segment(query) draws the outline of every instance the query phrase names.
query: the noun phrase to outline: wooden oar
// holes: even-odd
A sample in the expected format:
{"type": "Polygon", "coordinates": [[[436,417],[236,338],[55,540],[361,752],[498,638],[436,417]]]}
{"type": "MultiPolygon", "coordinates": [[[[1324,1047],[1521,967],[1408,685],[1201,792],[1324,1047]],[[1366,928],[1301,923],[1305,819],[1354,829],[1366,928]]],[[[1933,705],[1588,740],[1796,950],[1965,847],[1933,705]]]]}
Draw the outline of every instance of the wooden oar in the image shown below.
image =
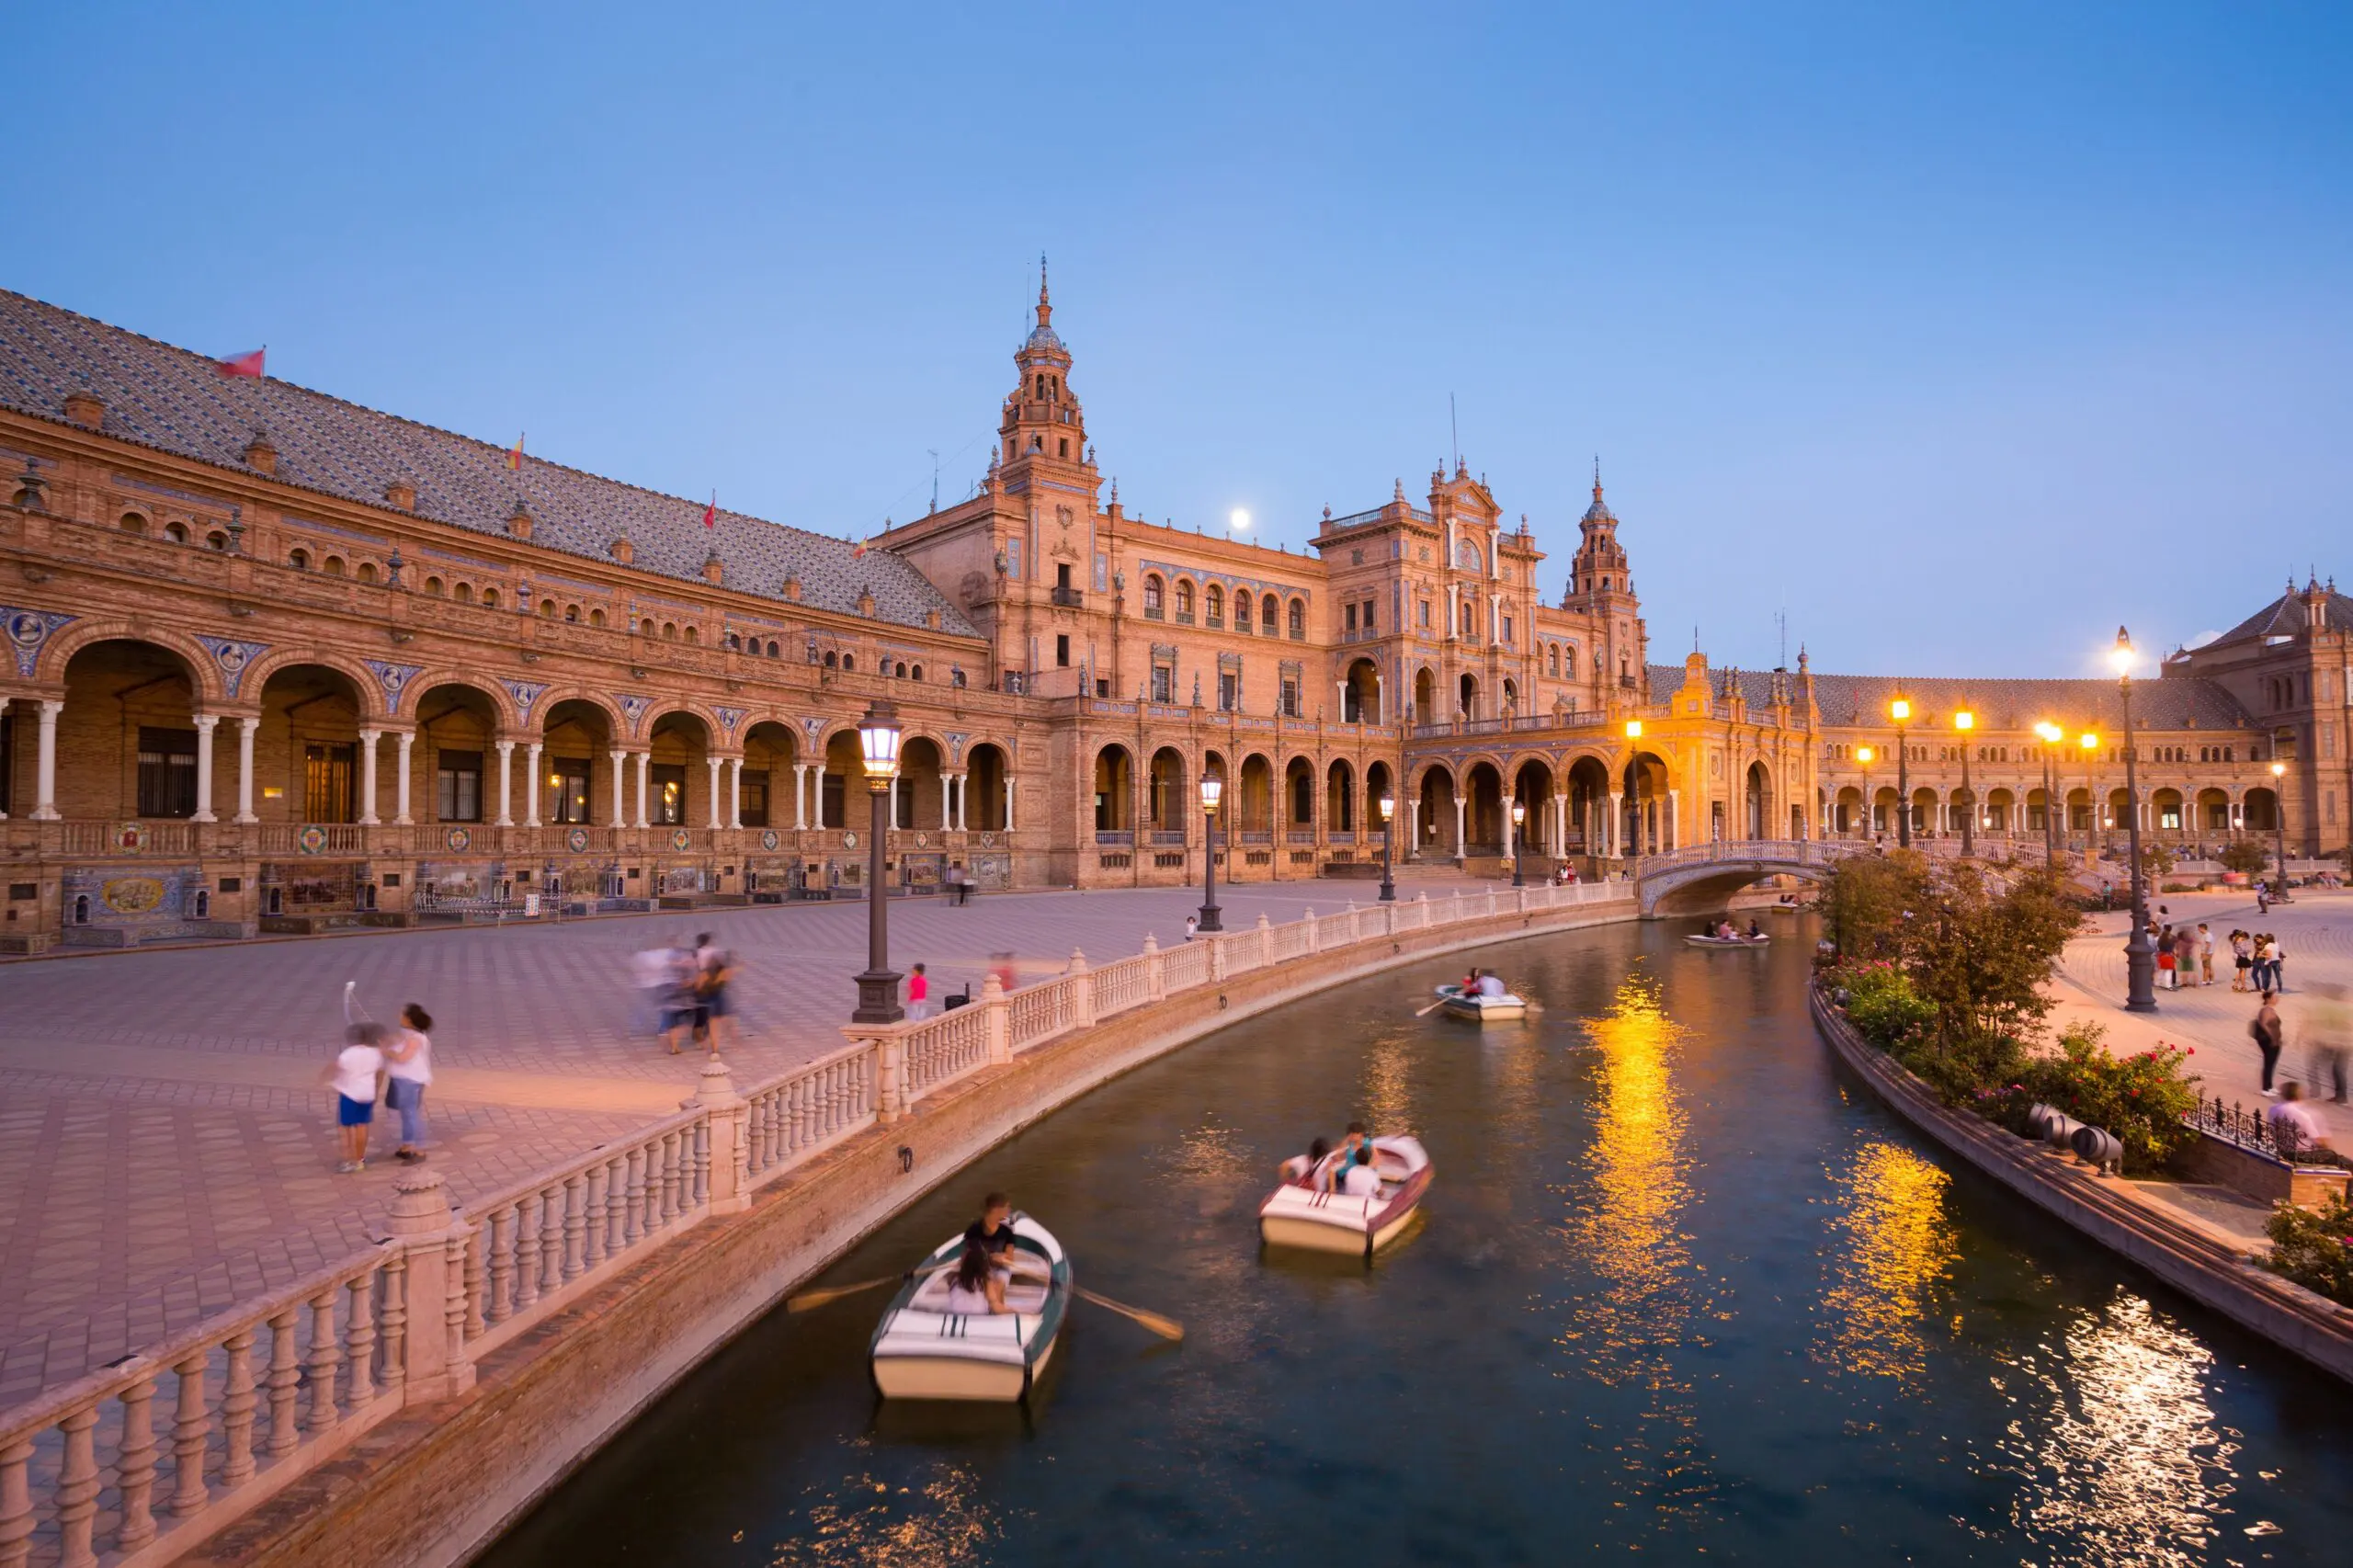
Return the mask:
{"type": "MultiPolygon", "coordinates": [[[[788,1312],[797,1313],[830,1304],[837,1301],[888,1285],[904,1283],[909,1276],[901,1275],[875,1278],[843,1286],[806,1291],[789,1298],[786,1303],[788,1312]]],[[[915,1276],[926,1276],[953,1266],[959,1259],[950,1259],[946,1262],[928,1264],[912,1271],[915,1276]]]]}
{"type": "Polygon", "coordinates": [[[1427,1016],[1444,1005],[1449,998],[1441,996],[1438,1001],[1417,1011],[1413,1017],[1418,1018],[1427,1016]]]}
{"type": "Polygon", "coordinates": [[[1089,1302],[1131,1318],[1156,1335],[1172,1341],[1181,1342],[1185,1332],[1181,1324],[1170,1318],[1112,1300],[1089,1290],[1073,1285],[1073,1294],[1089,1302]]]}

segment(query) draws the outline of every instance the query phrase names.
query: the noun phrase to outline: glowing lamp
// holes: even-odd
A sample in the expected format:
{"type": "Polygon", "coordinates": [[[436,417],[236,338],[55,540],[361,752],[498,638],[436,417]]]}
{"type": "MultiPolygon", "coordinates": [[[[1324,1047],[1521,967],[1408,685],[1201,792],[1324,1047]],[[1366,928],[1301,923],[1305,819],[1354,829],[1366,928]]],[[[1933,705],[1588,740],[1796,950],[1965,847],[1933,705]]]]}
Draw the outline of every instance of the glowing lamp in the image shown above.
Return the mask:
{"type": "Polygon", "coordinates": [[[1378,799],[1378,808],[1381,818],[1384,824],[1388,824],[1392,818],[1395,802],[1392,795],[1384,794],[1378,799]]]}
{"type": "Polygon", "coordinates": [[[1640,739],[1643,733],[1642,721],[1638,719],[1631,719],[1625,722],[1625,733],[1627,738],[1631,740],[1640,739]]]}
{"type": "Polygon", "coordinates": [[[1890,712],[1893,721],[1899,723],[1908,722],[1912,715],[1912,706],[1906,698],[1897,697],[1890,703],[1890,712]]]}
{"type": "Polygon", "coordinates": [[[898,770],[901,733],[893,705],[884,700],[872,704],[858,725],[864,771],[870,790],[880,792],[888,787],[898,770]]]}
{"type": "Polygon", "coordinates": [[[2120,676],[2128,676],[2136,655],[2125,627],[2120,626],[2117,639],[2109,655],[2110,662],[2120,676]]]}
{"type": "Polygon", "coordinates": [[[1972,711],[1964,710],[1955,713],[1952,718],[1953,726],[1957,731],[1965,732],[1972,730],[1974,725],[1974,716],[1972,711]]]}
{"type": "Polygon", "coordinates": [[[1868,745],[1858,746],[1856,754],[1858,760],[1862,764],[1867,765],[1873,761],[1875,754],[1873,748],[1868,745]]]}
{"type": "Polygon", "coordinates": [[[1199,781],[1199,789],[1202,808],[1206,813],[1213,816],[1218,811],[1222,801],[1222,778],[1214,772],[1206,772],[1199,781]]]}

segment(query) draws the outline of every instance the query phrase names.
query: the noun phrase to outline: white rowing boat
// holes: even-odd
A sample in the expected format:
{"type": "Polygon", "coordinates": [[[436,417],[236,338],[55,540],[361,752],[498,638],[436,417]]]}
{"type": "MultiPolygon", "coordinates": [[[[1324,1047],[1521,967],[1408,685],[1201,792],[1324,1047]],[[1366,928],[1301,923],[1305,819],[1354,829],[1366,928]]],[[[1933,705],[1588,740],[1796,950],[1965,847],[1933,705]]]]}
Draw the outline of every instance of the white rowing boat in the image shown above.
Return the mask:
{"type": "MultiPolygon", "coordinates": [[[[1314,1186],[1285,1183],[1264,1199],[1259,1213],[1262,1238],[1267,1244],[1369,1256],[1402,1233],[1428,1188],[1434,1172],[1427,1154],[1416,1139],[1401,1134],[1373,1137],[1375,1172],[1383,1179],[1378,1197],[1355,1197],[1319,1190],[1314,1186]]],[[[1341,1153],[1336,1152],[1309,1175],[1311,1183],[1324,1180],[1341,1153]]]]}
{"type": "Polygon", "coordinates": [[[1754,949],[1767,947],[1771,939],[1769,934],[1760,933],[1754,937],[1737,936],[1728,938],[1715,936],[1695,935],[1687,936],[1686,940],[1689,945],[1717,949],[1754,949]]]}
{"type": "Polygon", "coordinates": [[[1048,1366],[1067,1312],[1072,1284],[1072,1268],[1057,1239],[1026,1214],[1012,1220],[1015,1249],[1047,1265],[1050,1278],[1040,1282],[1017,1274],[1004,1293],[1011,1312],[972,1314],[948,1311],[948,1289],[965,1240],[961,1233],[935,1251],[887,1308],[871,1339],[870,1360],[875,1383],[885,1398],[1012,1403],[1028,1397],[1048,1366]]]}
{"type": "Polygon", "coordinates": [[[1448,1016],[1483,1022],[1512,1020],[1525,1017],[1527,1003],[1516,994],[1489,995],[1465,993],[1461,985],[1449,983],[1437,987],[1435,994],[1441,999],[1440,1010],[1448,1016]]]}

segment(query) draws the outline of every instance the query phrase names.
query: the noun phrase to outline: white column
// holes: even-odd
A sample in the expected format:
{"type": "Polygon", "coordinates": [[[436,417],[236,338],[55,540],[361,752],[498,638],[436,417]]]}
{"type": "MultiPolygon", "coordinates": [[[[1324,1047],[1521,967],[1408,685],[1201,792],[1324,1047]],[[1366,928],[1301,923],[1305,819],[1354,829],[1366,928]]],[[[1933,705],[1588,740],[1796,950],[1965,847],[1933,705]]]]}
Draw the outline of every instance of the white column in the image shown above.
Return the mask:
{"type": "Polygon", "coordinates": [[[1385,722],[1385,683],[1381,675],[1377,670],[1374,712],[1368,722],[1377,723],[1385,722]]]}
{"type": "Polygon", "coordinates": [[[628,753],[617,747],[609,752],[612,772],[611,826],[617,829],[625,826],[625,797],[627,775],[626,760],[628,753]]]}
{"type": "Polygon", "coordinates": [[[1455,858],[1461,858],[1467,848],[1465,811],[1467,802],[1459,793],[1454,801],[1456,835],[1454,845],[1455,858]]]}
{"type": "Polygon", "coordinates": [[[953,785],[953,776],[943,772],[939,780],[941,794],[941,827],[943,832],[954,830],[954,822],[952,805],[953,785]]]}
{"type": "Polygon", "coordinates": [[[396,736],[396,749],[397,778],[395,795],[395,824],[411,824],[411,753],[415,736],[414,732],[399,732],[396,736]]]}
{"type": "Polygon", "coordinates": [[[1620,839],[1623,832],[1622,814],[1622,792],[1611,791],[1608,797],[1608,816],[1606,834],[1607,852],[1612,858],[1620,855],[1620,839]]]}
{"type": "Polygon", "coordinates": [[[212,807],[212,778],[214,759],[214,733],[220,716],[210,714],[197,714],[193,718],[197,734],[196,774],[196,800],[191,820],[202,823],[217,822],[212,807]]]}
{"type": "Polygon", "coordinates": [[[1552,797],[1552,853],[1557,857],[1564,857],[1566,846],[1567,797],[1562,793],[1552,797]]]}
{"type": "Polygon", "coordinates": [[[541,800],[540,764],[542,743],[535,740],[527,743],[524,787],[522,796],[525,813],[524,826],[536,828],[540,825],[540,804],[541,800]]]}
{"type": "Polygon", "coordinates": [[[732,829],[740,829],[744,826],[741,816],[743,757],[729,758],[730,774],[729,810],[727,815],[727,825],[732,829]]]}
{"type": "Polygon", "coordinates": [[[378,825],[381,822],[376,811],[378,756],[377,747],[382,732],[373,729],[363,729],[358,733],[361,745],[360,812],[358,819],[359,825],[378,825]]]}
{"type": "Polygon", "coordinates": [[[254,809],[254,757],[256,740],[260,722],[257,716],[239,717],[239,764],[237,812],[234,820],[242,824],[258,822],[254,809]]]}
{"type": "Polygon", "coordinates": [[[1014,778],[1008,771],[1006,780],[1006,830],[1009,835],[1015,827],[1015,809],[1016,794],[1014,778]]]}
{"type": "Polygon", "coordinates": [[[723,759],[716,756],[707,757],[709,778],[709,790],[708,826],[716,831],[726,824],[722,812],[720,785],[723,759]]]}
{"type": "Polygon", "coordinates": [[[1512,858],[1516,852],[1518,832],[1518,825],[1513,822],[1509,808],[1510,803],[1507,800],[1503,802],[1502,828],[1504,836],[1503,848],[1504,857],[1507,859],[1512,858]]]}
{"type": "Polygon", "coordinates": [[[804,830],[808,827],[806,809],[806,778],[808,765],[797,762],[794,766],[795,780],[795,830],[804,830]]]}
{"type": "Polygon", "coordinates": [[[56,821],[60,815],[55,805],[57,717],[63,707],[63,699],[43,699],[39,702],[36,799],[31,820],[56,821]]]}
{"type": "Polygon", "coordinates": [[[512,740],[502,740],[494,743],[498,756],[498,780],[494,825],[504,827],[512,825],[510,804],[512,796],[511,791],[512,756],[515,744],[512,740]]]}
{"type": "Polygon", "coordinates": [[[637,814],[636,825],[641,829],[650,827],[650,770],[651,761],[650,748],[636,754],[637,814]]]}
{"type": "Polygon", "coordinates": [[[1677,847],[1677,824],[1679,819],[1679,790],[1671,788],[1667,792],[1667,817],[1663,835],[1662,849],[1671,851],[1677,847]]]}

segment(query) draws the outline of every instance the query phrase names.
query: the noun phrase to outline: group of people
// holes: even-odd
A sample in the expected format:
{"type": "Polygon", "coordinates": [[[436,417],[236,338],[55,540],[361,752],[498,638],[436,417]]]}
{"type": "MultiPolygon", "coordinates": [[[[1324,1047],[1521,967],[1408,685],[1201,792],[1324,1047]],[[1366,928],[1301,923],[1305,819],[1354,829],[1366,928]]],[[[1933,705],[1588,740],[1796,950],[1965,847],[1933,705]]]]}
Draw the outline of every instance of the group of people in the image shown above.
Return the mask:
{"type": "Polygon", "coordinates": [[[1375,1165],[1377,1153],[1370,1135],[1362,1121],[1350,1121],[1336,1156],[1326,1140],[1319,1136],[1312,1142],[1306,1153],[1287,1158],[1279,1168],[1279,1178],[1287,1184],[1353,1197],[1379,1198],[1382,1184],[1375,1165]]]}
{"type": "Polygon", "coordinates": [[[733,1009],[728,990],[738,967],[732,952],[718,946],[711,933],[699,933],[690,941],[647,949],[635,955],[634,967],[640,999],[639,1031],[657,1034],[673,1055],[680,1052],[682,1039],[690,1038],[715,1054],[721,1049],[722,1034],[732,1039],[733,1009]]]}
{"type": "Polygon", "coordinates": [[[423,1102],[432,1077],[430,1032],[434,1021],[419,1004],[404,1006],[399,1027],[385,1026],[369,1018],[356,999],[357,982],[347,982],[343,995],[346,1022],[345,1043],[321,1079],[335,1091],[342,1175],[364,1171],[371,1126],[379,1101],[401,1117],[401,1141],[392,1157],[411,1165],[426,1160],[423,1102]]]}
{"type": "Polygon", "coordinates": [[[1752,941],[1759,939],[1764,935],[1760,923],[1753,916],[1745,937],[1729,918],[1722,919],[1708,934],[1716,939],[1727,941],[1745,939],[1752,941]]]}
{"type": "Polygon", "coordinates": [[[2155,949],[2158,978],[2169,989],[2178,989],[2185,985],[2211,985],[2213,982],[2214,942],[2207,923],[2176,925],[2152,919],[2148,930],[2155,949]]]}
{"type": "Polygon", "coordinates": [[[1468,972],[1460,988],[1463,996],[1502,997],[1509,994],[1508,987],[1495,972],[1473,967],[1468,972]]]}
{"type": "Polygon", "coordinates": [[[2227,939],[2234,954],[2235,971],[2233,990],[2272,994],[2284,991],[2284,954],[2275,935],[2234,929],[2227,939]]]}
{"type": "MultiPolygon", "coordinates": [[[[2308,1056],[2308,1070],[2316,1089],[2325,1085],[2334,1090],[2330,1097],[2336,1103],[2348,1103],[2348,1069],[2353,1062],[2353,1008],[2348,1008],[2347,986],[2336,983],[2322,983],[2310,985],[2311,998],[2302,1006],[2298,1033],[2308,1056]]],[[[2286,1041],[2287,1028],[2277,1005],[2278,991],[2267,988],[2262,992],[2258,1007],[2248,1027],[2262,1059],[2261,1089],[2267,1097],[2301,1098],[2300,1085],[2290,1082],[2275,1090],[2273,1078],[2286,1041]]]]}

